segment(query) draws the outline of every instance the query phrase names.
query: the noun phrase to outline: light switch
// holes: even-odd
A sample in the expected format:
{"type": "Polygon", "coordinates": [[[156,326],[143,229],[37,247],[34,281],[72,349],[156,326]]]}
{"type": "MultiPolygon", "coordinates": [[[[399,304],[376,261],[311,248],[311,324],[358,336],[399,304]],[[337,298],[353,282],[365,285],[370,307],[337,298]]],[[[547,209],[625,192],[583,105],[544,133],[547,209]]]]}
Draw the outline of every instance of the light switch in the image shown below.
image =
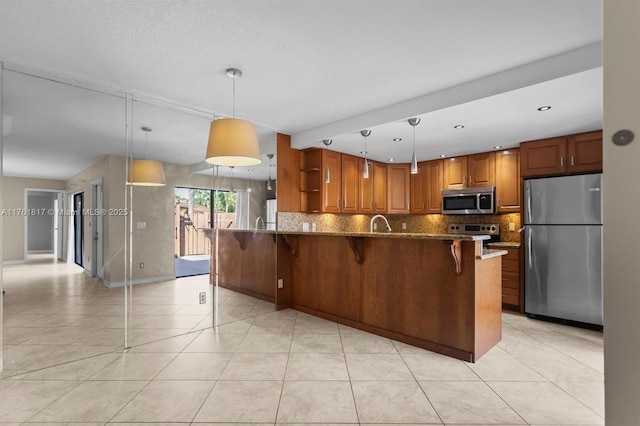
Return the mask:
{"type": "Polygon", "coordinates": [[[137,222],[136,225],[137,229],[141,230],[142,229],[146,229],[146,222],[137,222]]]}

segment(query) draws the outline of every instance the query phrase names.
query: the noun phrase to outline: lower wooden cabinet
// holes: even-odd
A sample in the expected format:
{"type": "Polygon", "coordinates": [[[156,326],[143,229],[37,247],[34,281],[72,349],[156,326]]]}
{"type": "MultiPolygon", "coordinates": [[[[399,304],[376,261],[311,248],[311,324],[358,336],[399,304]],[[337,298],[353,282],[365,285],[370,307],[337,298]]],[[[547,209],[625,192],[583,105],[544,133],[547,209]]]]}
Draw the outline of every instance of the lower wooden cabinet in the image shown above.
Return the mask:
{"type": "Polygon", "coordinates": [[[520,248],[506,248],[508,254],[502,257],[502,298],[503,308],[511,310],[521,311],[521,287],[520,283],[521,279],[520,272],[520,248]]]}

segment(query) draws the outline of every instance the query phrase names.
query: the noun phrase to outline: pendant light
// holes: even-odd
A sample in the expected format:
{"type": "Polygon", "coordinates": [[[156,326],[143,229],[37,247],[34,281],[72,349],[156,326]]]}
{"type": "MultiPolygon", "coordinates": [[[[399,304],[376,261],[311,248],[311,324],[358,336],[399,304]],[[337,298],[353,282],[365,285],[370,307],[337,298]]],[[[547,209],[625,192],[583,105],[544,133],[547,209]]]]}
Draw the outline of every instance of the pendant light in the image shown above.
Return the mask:
{"type": "Polygon", "coordinates": [[[271,176],[270,172],[271,168],[271,161],[274,156],[275,155],[272,153],[267,154],[266,155],[269,160],[268,178],[266,190],[271,191],[273,190],[271,180],[271,176]]]}
{"type": "Polygon", "coordinates": [[[416,154],[415,128],[420,122],[420,118],[411,118],[408,120],[409,124],[413,127],[413,151],[410,168],[410,174],[417,174],[418,172],[418,168],[416,154]]]}
{"type": "Polygon", "coordinates": [[[254,126],[251,122],[244,120],[235,118],[235,81],[242,76],[241,70],[234,68],[230,68],[226,70],[226,74],[233,79],[233,118],[218,119],[211,122],[205,161],[212,164],[231,166],[252,166],[262,163],[258,140],[254,126]]]}
{"type": "MultiPolygon", "coordinates": [[[[135,186],[166,186],[165,179],[163,170],[163,166],[161,162],[147,159],[133,159],[126,183],[135,186]]],[[[148,133],[152,131],[152,129],[148,127],[142,127],[141,130],[145,132],[145,149],[146,153],[145,157],[148,157],[148,133]]]]}
{"type": "Polygon", "coordinates": [[[363,153],[364,155],[364,163],[362,177],[366,179],[370,178],[369,177],[369,167],[367,157],[367,137],[371,134],[371,130],[363,130],[359,133],[364,137],[365,143],[365,148],[363,153]]]}
{"type": "MultiPolygon", "coordinates": [[[[328,164],[325,169],[325,173],[324,180],[326,184],[331,183],[330,170],[328,164]]],[[[322,143],[323,142],[327,147],[332,144],[332,139],[323,139],[322,143]]]]}

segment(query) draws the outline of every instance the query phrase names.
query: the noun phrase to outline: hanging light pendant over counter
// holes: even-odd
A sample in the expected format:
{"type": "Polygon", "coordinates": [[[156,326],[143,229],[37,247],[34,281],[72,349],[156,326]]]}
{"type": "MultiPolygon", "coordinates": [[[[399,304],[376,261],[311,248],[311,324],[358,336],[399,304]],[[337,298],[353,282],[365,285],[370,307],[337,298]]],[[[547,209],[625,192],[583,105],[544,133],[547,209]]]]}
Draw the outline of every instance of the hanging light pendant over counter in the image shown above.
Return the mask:
{"type": "Polygon", "coordinates": [[[371,134],[371,130],[365,129],[367,130],[361,130],[361,134],[364,138],[365,142],[364,159],[364,161],[362,175],[363,178],[368,179],[369,177],[369,166],[367,158],[367,137],[371,134]]]}
{"type": "Polygon", "coordinates": [[[260,164],[262,161],[257,137],[253,124],[245,120],[230,118],[223,118],[211,122],[209,137],[206,155],[206,162],[217,165],[232,166],[250,166],[260,164]]]}
{"type": "Polygon", "coordinates": [[[418,169],[416,153],[415,145],[416,147],[415,134],[415,128],[420,122],[420,118],[411,118],[408,120],[409,124],[413,127],[413,152],[411,160],[410,169],[410,173],[412,174],[416,174],[418,173],[418,169]]]}
{"type": "Polygon", "coordinates": [[[252,166],[262,163],[258,140],[255,128],[251,122],[244,120],[235,118],[235,80],[243,75],[239,69],[229,68],[226,72],[228,76],[233,79],[233,118],[222,118],[211,122],[205,161],[214,165],[237,166],[252,166]]]}
{"type": "MultiPolygon", "coordinates": [[[[133,159],[129,173],[128,172],[127,184],[135,186],[166,186],[162,162],[145,159],[133,159]]],[[[141,130],[145,132],[146,149],[148,154],[148,133],[152,131],[152,129],[148,127],[142,127],[141,130]]]]}

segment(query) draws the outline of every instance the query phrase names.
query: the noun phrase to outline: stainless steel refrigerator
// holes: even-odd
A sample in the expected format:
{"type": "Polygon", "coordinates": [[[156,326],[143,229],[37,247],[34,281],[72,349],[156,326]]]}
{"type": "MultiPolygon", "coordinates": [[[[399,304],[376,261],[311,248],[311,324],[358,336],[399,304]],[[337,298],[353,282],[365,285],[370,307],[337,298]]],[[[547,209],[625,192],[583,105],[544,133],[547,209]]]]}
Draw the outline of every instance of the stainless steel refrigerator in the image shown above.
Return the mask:
{"type": "Polygon", "coordinates": [[[525,312],[531,316],[540,316],[573,321],[599,326],[603,326],[602,299],[602,205],[601,174],[592,174],[524,180],[525,312]]]}

